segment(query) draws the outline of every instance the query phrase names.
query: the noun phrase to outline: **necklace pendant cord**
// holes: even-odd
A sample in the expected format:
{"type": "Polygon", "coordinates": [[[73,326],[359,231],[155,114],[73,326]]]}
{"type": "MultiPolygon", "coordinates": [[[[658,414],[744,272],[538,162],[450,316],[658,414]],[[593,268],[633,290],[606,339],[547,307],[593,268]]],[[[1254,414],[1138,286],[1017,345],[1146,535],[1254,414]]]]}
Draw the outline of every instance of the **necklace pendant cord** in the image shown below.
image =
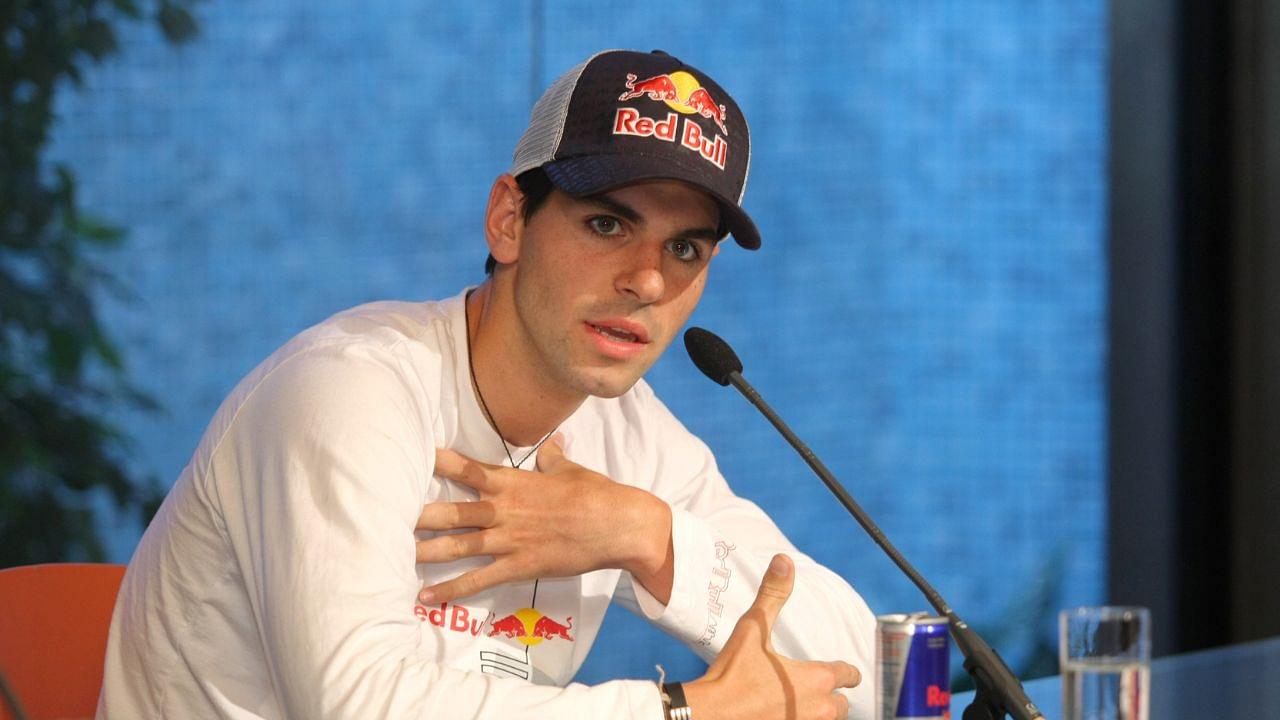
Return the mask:
{"type": "Polygon", "coordinates": [[[527,454],[517,463],[512,455],[511,450],[497,422],[487,405],[477,379],[474,366],[469,315],[469,302],[470,294],[464,297],[464,320],[466,339],[467,358],[470,380],[479,403],[488,421],[498,436],[512,468],[518,469],[555,433],[558,428],[554,428],[540,439],[527,454]]]}

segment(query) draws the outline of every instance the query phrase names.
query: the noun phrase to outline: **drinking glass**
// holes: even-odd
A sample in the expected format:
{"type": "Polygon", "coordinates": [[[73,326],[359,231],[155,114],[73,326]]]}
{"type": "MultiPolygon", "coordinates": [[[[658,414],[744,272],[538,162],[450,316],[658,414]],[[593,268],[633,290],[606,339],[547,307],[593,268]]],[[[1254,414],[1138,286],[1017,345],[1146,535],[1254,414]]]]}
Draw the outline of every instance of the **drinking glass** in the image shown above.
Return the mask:
{"type": "Polygon", "coordinates": [[[1148,609],[1141,607],[1100,606],[1074,608],[1061,611],[1059,619],[1059,654],[1062,683],[1064,720],[1148,720],[1150,664],[1150,615],[1148,609]]]}

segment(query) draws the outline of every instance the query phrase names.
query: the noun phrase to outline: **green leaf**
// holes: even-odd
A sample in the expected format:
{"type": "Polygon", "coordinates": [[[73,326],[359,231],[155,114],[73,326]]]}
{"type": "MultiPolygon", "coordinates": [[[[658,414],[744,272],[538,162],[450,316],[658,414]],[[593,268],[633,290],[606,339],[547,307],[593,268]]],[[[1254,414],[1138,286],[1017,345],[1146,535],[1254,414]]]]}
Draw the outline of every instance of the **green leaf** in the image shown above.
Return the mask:
{"type": "Polygon", "coordinates": [[[64,328],[54,328],[48,334],[47,361],[56,378],[61,382],[69,382],[79,377],[86,348],[85,342],[79,335],[64,328]]]}
{"type": "Polygon", "coordinates": [[[108,23],[98,18],[94,18],[87,21],[82,28],[78,42],[79,47],[93,59],[99,61],[118,50],[118,45],[114,31],[108,23]]]}
{"type": "Polygon", "coordinates": [[[171,42],[178,43],[185,42],[197,36],[198,28],[192,15],[184,8],[169,2],[163,2],[158,15],[158,21],[165,35],[171,42]]]}
{"type": "Polygon", "coordinates": [[[138,19],[142,17],[142,12],[138,5],[132,0],[112,0],[112,5],[122,14],[131,19],[138,19]]]}
{"type": "Polygon", "coordinates": [[[100,360],[112,371],[124,372],[124,362],[117,349],[105,336],[100,335],[94,338],[93,347],[100,360]]]}
{"type": "Polygon", "coordinates": [[[76,185],[74,173],[69,166],[64,163],[57,163],[54,167],[57,182],[53,196],[54,203],[64,203],[70,211],[75,211],[75,193],[76,185]]]}
{"type": "Polygon", "coordinates": [[[77,214],[71,225],[72,231],[86,240],[100,246],[118,246],[127,233],[123,228],[109,224],[92,217],[81,214],[77,214]]]}

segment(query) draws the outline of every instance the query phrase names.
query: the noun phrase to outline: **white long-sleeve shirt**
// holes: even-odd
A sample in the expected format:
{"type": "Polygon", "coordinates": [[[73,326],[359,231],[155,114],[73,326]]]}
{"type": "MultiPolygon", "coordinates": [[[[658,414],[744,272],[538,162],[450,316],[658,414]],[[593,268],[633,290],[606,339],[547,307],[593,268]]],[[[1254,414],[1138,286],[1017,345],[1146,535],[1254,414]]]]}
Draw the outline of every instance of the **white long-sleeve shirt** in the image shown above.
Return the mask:
{"type": "Polygon", "coordinates": [[[591,687],[569,683],[588,653],[611,599],[637,611],[709,660],[720,650],[740,615],[750,606],[772,554],[785,551],[797,561],[796,586],[774,629],[774,647],[787,657],[849,661],[863,670],[864,683],[849,693],[852,718],[872,718],[874,618],[861,598],[843,580],[798,552],[757,506],[732,494],[707,447],[677,421],[643,381],[618,399],[589,398],[563,425],[569,460],[655,494],[671,505],[675,569],[671,600],[664,606],[620,570],[596,571],[577,577],[507,585],[451,603],[427,607],[416,603],[417,591],[487,562],[479,557],[446,564],[415,564],[415,524],[424,503],[476,498],[466,486],[433,477],[435,448],[446,447],[487,462],[509,464],[503,446],[477,405],[469,377],[463,295],[437,303],[373,303],[342,313],[292,339],[245,378],[219,408],[190,461],[143,537],[126,573],[112,621],[98,718],[662,718],[659,696],[652,680],[618,680],[591,687]]]}

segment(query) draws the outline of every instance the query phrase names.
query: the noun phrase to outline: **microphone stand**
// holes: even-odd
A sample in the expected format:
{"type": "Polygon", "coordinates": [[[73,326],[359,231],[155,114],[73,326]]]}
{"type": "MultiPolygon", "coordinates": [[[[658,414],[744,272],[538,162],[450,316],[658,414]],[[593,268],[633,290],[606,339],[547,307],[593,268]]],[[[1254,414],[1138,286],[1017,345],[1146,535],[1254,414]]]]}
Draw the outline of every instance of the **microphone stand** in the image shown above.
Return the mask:
{"type": "Polygon", "coordinates": [[[950,608],[941,596],[889,541],[883,532],[854,500],[816,455],[786,424],[737,370],[732,370],[724,377],[737,389],[764,415],[792,446],[861,526],[923,593],[934,610],[948,619],[951,633],[965,659],[963,667],[974,679],[976,690],[974,700],[962,715],[963,720],[1002,720],[1008,715],[1017,720],[1043,720],[1043,715],[1026,694],[1020,682],[996,652],[950,608]]]}

